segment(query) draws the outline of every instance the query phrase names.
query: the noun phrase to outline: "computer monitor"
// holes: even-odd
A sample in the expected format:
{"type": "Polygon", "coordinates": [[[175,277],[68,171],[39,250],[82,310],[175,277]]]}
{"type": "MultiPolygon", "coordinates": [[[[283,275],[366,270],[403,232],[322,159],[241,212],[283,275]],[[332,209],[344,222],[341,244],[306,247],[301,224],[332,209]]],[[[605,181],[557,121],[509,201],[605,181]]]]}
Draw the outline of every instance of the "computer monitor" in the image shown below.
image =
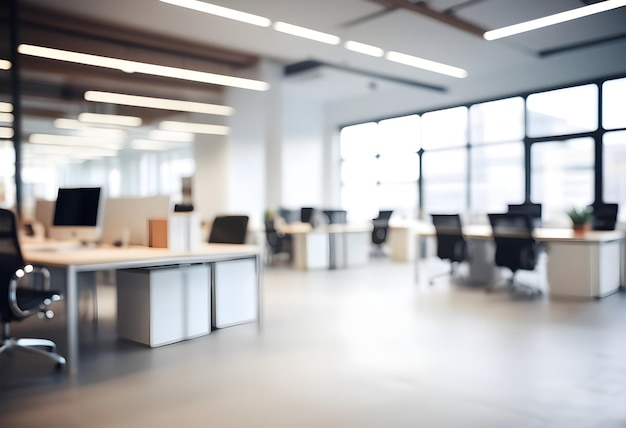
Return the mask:
{"type": "Polygon", "coordinates": [[[100,187],[94,187],[92,188],[59,188],[56,201],[52,226],[50,230],[50,238],[56,240],[77,240],[84,243],[94,243],[99,241],[101,235],[104,205],[104,193],[100,187]]]}

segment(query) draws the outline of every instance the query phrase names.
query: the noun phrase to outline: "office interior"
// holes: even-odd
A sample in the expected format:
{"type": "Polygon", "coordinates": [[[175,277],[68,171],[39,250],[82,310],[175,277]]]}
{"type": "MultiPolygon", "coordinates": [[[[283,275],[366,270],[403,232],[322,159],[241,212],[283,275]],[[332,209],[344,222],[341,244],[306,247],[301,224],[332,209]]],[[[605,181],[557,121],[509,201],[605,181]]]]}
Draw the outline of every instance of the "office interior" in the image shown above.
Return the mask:
{"type": "MultiPolygon", "coordinates": [[[[617,231],[626,229],[626,120],[626,72],[625,7],[490,42],[475,33],[600,2],[569,0],[551,2],[431,0],[426,2],[353,0],[341,2],[213,1],[218,5],[271,19],[271,27],[252,25],[158,1],[102,2],[15,0],[4,4],[2,58],[12,63],[0,72],[3,105],[13,104],[2,125],[22,138],[16,148],[12,133],[0,139],[0,206],[17,209],[25,219],[34,216],[37,199],[53,199],[59,187],[103,186],[112,199],[170,196],[172,204],[183,201],[182,181],[191,176],[193,208],[207,224],[220,214],[248,214],[252,231],[262,231],[267,213],[308,208],[346,210],[348,223],[367,224],[382,210],[393,210],[392,225],[429,222],[431,213],[460,213],[465,224],[488,224],[487,213],[504,212],[508,204],[542,203],[543,226],[569,229],[568,209],[593,204],[618,203],[617,231]],[[69,51],[245,78],[264,89],[237,88],[143,73],[127,63],[123,70],[69,62],[69,51]],[[114,93],[225,106],[218,114],[87,101],[87,93],[114,93]],[[139,117],[142,125],[101,128],[98,136],[78,119],[81,112],[139,117]],[[291,23],[341,37],[337,44],[322,43],[278,31],[276,22],[291,23]],[[443,73],[396,62],[390,52],[423,58],[452,66],[443,73]],[[209,125],[210,131],[171,134],[180,122],[209,125]],[[62,50],[62,61],[17,46],[41,46],[62,50]],[[348,40],[381,49],[373,56],[345,48],[348,40]]],[[[111,283],[102,286],[100,332],[108,352],[83,359],[94,374],[82,374],[77,391],[91,385],[100,399],[135,380],[172,382],[176,368],[187,364],[208,383],[212,375],[189,353],[230,355],[212,360],[223,373],[217,380],[222,386],[234,379],[249,392],[228,385],[219,421],[222,426],[249,426],[253,418],[236,412],[238,394],[262,426],[323,423],[334,426],[383,426],[367,407],[375,402],[393,426],[415,425],[421,416],[403,409],[417,396],[431,426],[459,426],[460,422],[432,397],[457,404],[464,419],[488,426],[587,426],[624,423],[615,398],[626,385],[618,379],[624,350],[616,326],[623,317],[623,292],[598,300],[521,300],[445,281],[430,288],[427,278],[448,266],[436,258],[433,240],[427,240],[417,281],[413,262],[392,262],[389,250],[361,265],[342,269],[301,272],[282,264],[264,267],[264,326],[260,333],[251,324],[218,331],[203,339],[151,351],[115,341],[115,315],[106,298],[113,293],[111,283]],[[248,381],[236,374],[240,360],[244,369],[293,374],[294,382],[269,380],[256,372],[248,381]],[[314,355],[280,353],[282,341],[311,346],[314,355]],[[293,388],[295,409],[280,414],[278,401],[290,398],[282,388],[293,388]],[[308,326],[307,308],[329,315],[316,329],[308,326]],[[269,413],[252,403],[266,386],[277,398],[263,398],[269,413]],[[346,411],[339,394],[329,394],[335,380],[345,381],[346,411]],[[570,333],[565,343],[529,337],[539,330],[552,339],[570,333]],[[420,366],[421,349],[410,335],[414,334],[430,347],[420,366]],[[493,369],[488,363],[522,370],[519,376],[493,369]],[[560,358],[570,358],[571,366],[551,374],[560,358]],[[399,313],[376,305],[376,300],[399,306],[399,313]],[[366,308],[382,316],[376,325],[364,312],[366,308]],[[453,354],[468,351],[472,367],[453,354]],[[110,357],[120,367],[96,368],[110,357]],[[485,345],[482,351],[472,350],[471,338],[485,345]],[[319,374],[329,369],[316,383],[305,367],[319,374]],[[314,413],[319,404],[319,414],[306,423],[301,415],[314,413]],[[270,354],[263,354],[264,337],[272,345],[270,354]],[[285,329],[290,320],[303,334],[285,329]],[[140,368],[154,360],[154,371],[140,368]],[[466,386],[453,387],[456,375],[466,386]],[[444,327],[448,322],[468,335],[444,327]],[[595,355],[583,341],[598,347],[595,355]],[[471,403],[485,399],[484,408],[471,403]]],[[[49,408],[55,392],[69,399],[73,386],[34,361],[21,368],[11,360],[8,392],[21,391],[13,402],[27,408],[29,391],[42,408],[49,408]],[[35,386],[19,389],[21,375],[35,386]]],[[[130,421],[147,425],[156,416],[134,416],[128,411],[101,419],[102,426],[130,421]]],[[[98,349],[98,338],[85,319],[83,347],[98,349]]],[[[199,403],[188,404],[190,424],[200,417],[199,403]]],[[[220,393],[221,388],[195,387],[199,397],[220,393]]],[[[11,414],[18,426],[29,420],[26,409],[11,414]]],[[[168,395],[161,390],[144,403],[149,408],[168,395]]],[[[33,319],[21,328],[37,335],[41,326],[33,319]]],[[[161,416],[182,418],[181,411],[172,405],[161,416]]],[[[95,399],[84,404],[103,411],[95,399]]],[[[176,392],[185,391],[185,383],[176,381],[176,392]]],[[[77,423],[60,416],[63,427],[77,423]]],[[[263,234],[253,234],[263,246],[263,234]]]]}

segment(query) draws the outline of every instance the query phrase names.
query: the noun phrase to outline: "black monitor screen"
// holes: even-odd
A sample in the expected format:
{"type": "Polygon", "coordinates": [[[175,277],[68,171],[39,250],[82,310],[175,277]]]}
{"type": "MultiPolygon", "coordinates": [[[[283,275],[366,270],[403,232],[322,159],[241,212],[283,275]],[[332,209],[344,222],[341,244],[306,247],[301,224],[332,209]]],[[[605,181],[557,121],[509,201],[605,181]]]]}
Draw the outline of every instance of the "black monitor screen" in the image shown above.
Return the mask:
{"type": "Polygon", "coordinates": [[[54,215],[53,226],[97,226],[101,188],[59,188],[54,215]]]}

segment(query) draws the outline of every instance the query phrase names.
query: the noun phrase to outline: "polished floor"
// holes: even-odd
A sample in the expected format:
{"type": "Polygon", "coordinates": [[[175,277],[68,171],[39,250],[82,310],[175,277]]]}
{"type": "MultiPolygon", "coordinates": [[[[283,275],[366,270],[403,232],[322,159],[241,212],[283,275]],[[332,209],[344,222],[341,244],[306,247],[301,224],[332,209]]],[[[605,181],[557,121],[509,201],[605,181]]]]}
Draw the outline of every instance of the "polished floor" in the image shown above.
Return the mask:
{"type": "MultiPolygon", "coordinates": [[[[390,427],[514,427],[527,428],[626,427],[626,293],[621,292],[600,300],[583,301],[515,298],[502,289],[487,294],[483,289],[441,280],[432,288],[425,280],[430,274],[447,268],[437,260],[428,260],[422,264],[419,282],[414,282],[412,266],[378,258],[363,267],[332,271],[301,272],[279,267],[267,268],[264,277],[262,329],[250,324],[215,331],[211,335],[178,344],[152,349],[115,339],[114,287],[104,285],[99,290],[100,322],[96,330],[86,318],[81,327],[81,373],[75,380],[54,372],[50,363],[20,352],[0,356],[0,427],[221,427],[225,428],[390,427]]],[[[33,318],[13,329],[16,334],[45,334],[58,339],[62,349],[63,308],[59,307],[59,315],[52,323],[33,318]]]]}

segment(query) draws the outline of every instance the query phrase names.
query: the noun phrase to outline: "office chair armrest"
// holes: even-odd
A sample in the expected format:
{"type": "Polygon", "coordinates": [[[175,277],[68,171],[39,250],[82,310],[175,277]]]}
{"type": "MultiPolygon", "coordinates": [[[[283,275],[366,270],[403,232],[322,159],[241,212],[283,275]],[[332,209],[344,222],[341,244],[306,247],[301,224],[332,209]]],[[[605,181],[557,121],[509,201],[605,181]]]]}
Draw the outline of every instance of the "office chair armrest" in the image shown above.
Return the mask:
{"type": "Polygon", "coordinates": [[[22,318],[28,317],[34,313],[33,311],[20,308],[17,301],[17,289],[21,281],[29,275],[40,275],[43,279],[43,289],[47,291],[50,287],[50,275],[49,270],[44,267],[34,267],[31,265],[27,265],[16,271],[11,279],[9,287],[9,303],[12,311],[15,316],[22,318]]]}

